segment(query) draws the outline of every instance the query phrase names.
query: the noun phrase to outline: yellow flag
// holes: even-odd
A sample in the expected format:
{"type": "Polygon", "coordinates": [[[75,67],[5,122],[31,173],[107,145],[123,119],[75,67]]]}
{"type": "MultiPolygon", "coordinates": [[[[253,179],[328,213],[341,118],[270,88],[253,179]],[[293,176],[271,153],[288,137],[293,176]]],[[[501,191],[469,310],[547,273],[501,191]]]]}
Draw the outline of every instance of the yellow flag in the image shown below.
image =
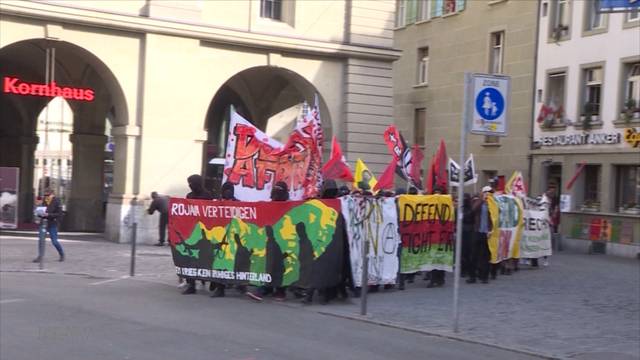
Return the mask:
{"type": "Polygon", "coordinates": [[[376,179],[372,173],[360,158],[358,158],[356,164],[354,174],[354,188],[358,188],[359,182],[363,181],[369,185],[369,190],[373,193],[373,189],[377,183],[376,179]]]}
{"type": "Polygon", "coordinates": [[[525,196],[527,191],[524,182],[523,174],[519,171],[515,171],[510,178],[506,183],[504,193],[507,194],[511,194],[517,196],[525,196]]]}

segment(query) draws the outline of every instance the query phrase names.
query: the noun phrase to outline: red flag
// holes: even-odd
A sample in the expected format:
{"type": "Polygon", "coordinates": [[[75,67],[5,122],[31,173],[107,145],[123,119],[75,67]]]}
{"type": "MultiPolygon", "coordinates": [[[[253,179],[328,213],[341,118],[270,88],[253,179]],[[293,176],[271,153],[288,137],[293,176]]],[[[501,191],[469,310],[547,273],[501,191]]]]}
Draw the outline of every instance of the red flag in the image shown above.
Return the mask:
{"type": "Polygon", "coordinates": [[[446,149],[444,140],[442,138],[440,144],[435,156],[434,167],[434,182],[433,187],[438,186],[443,193],[446,193],[448,190],[448,157],[446,153],[446,149]]]}
{"type": "Polygon", "coordinates": [[[566,187],[567,190],[570,190],[573,185],[577,179],[584,169],[584,168],[586,165],[586,163],[585,162],[581,162],[580,165],[576,171],[576,172],[574,175],[567,184],[566,187]]]}
{"type": "Polygon", "coordinates": [[[395,159],[392,159],[382,174],[378,177],[378,181],[373,190],[376,191],[383,189],[393,189],[394,185],[394,177],[395,171],[397,164],[395,159]]]}
{"type": "Polygon", "coordinates": [[[329,160],[323,165],[322,170],[322,174],[325,179],[344,180],[344,181],[353,182],[353,175],[347,163],[345,158],[342,153],[341,148],[335,136],[332,139],[332,147],[331,156],[329,160]]]}
{"type": "Polygon", "coordinates": [[[414,183],[418,188],[422,188],[421,177],[420,171],[422,162],[424,160],[424,156],[418,145],[414,144],[412,148],[411,164],[411,168],[410,175],[414,183]]]}
{"type": "Polygon", "coordinates": [[[429,195],[433,193],[434,183],[434,178],[435,174],[434,167],[434,163],[435,157],[432,157],[428,168],[428,172],[426,180],[426,187],[425,189],[429,195]]]}

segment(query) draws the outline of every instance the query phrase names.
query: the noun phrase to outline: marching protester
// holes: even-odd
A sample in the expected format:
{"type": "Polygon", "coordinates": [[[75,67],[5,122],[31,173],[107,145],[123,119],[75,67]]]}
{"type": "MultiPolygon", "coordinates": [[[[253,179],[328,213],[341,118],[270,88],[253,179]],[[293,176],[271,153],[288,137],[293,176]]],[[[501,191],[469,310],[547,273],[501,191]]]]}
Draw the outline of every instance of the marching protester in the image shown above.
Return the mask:
{"type": "Polygon", "coordinates": [[[45,195],[41,206],[46,209],[44,211],[38,214],[42,222],[39,229],[41,241],[39,241],[38,253],[38,257],[33,260],[34,263],[41,261],[44,256],[45,250],[45,242],[43,242],[48,232],[53,245],[58,252],[60,262],[65,261],[65,254],[63,249],[58,240],[58,222],[63,214],[61,202],[55,195],[52,189],[47,188],[44,193],[45,195]]]}
{"type": "Polygon", "coordinates": [[[165,242],[166,230],[168,222],[168,197],[159,195],[156,191],[151,193],[152,202],[147,210],[147,214],[151,215],[156,211],[158,211],[160,215],[159,226],[159,241],[154,246],[163,246],[165,242]]]}
{"type": "MultiPolygon", "coordinates": [[[[321,195],[321,199],[334,199],[338,197],[338,189],[335,180],[331,179],[328,179],[323,182],[323,190],[321,195]]],[[[321,303],[325,304],[329,302],[332,294],[330,293],[334,293],[338,290],[335,288],[332,289],[328,288],[320,288],[322,289],[317,289],[319,294],[321,303]]],[[[313,301],[314,292],[316,291],[315,284],[311,284],[311,285],[306,291],[303,301],[304,304],[311,304],[313,301]]],[[[301,257],[302,260],[302,254],[301,257]]]]}
{"type": "Polygon", "coordinates": [[[470,266],[470,271],[469,278],[465,281],[470,284],[475,283],[477,278],[484,284],[488,283],[490,260],[490,255],[487,234],[492,230],[492,225],[488,208],[487,199],[493,192],[493,188],[489,186],[483,187],[481,197],[475,196],[472,201],[472,211],[474,219],[474,227],[475,235],[472,248],[472,264],[476,266],[470,266]]]}
{"type": "MultiPolygon", "coordinates": [[[[212,194],[204,188],[204,185],[202,176],[197,174],[193,174],[187,178],[188,185],[191,190],[186,196],[187,199],[192,199],[213,200],[214,198],[212,194]]],[[[195,279],[186,279],[187,286],[182,294],[186,295],[191,294],[195,294],[196,292],[195,279]]],[[[214,290],[215,286],[213,282],[210,285],[210,290],[214,290]]],[[[202,283],[204,284],[204,280],[202,283]]]]}
{"type": "Polygon", "coordinates": [[[461,262],[461,277],[466,277],[475,272],[473,258],[473,230],[474,222],[472,205],[470,193],[465,193],[463,199],[463,214],[462,237],[461,262]]]}

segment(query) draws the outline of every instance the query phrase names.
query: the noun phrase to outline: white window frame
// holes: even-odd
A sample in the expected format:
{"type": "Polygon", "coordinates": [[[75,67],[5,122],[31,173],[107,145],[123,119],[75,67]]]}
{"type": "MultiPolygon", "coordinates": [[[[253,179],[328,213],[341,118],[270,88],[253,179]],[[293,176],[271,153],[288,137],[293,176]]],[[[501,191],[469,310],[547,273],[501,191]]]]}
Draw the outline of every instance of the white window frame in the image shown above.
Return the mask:
{"type": "Polygon", "coordinates": [[[431,7],[433,6],[432,1],[433,0],[418,0],[418,8],[417,13],[418,21],[426,21],[431,19],[431,7]]]}
{"type": "Polygon", "coordinates": [[[285,5],[283,0],[260,0],[260,17],[266,19],[271,19],[269,20],[284,22],[284,9],[285,5]],[[280,12],[278,17],[275,17],[273,13],[276,7],[276,3],[280,3],[280,12]],[[266,11],[266,6],[270,7],[271,16],[267,16],[266,11]]]}
{"type": "Polygon", "coordinates": [[[504,53],[505,31],[498,31],[490,33],[490,46],[489,69],[489,73],[494,74],[502,74],[504,70],[504,53]],[[498,56],[495,56],[496,51],[498,52],[498,56]]]}
{"type": "Polygon", "coordinates": [[[567,74],[567,71],[554,71],[547,74],[545,105],[553,108],[557,111],[563,110],[553,118],[553,125],[559,125],[564,124],[565,111],[566,107],[567,74]],[[561,91],[552,91],[552,80],[562,78],[562,87],[561,91]],[[558,98],[551,96],[558,93],[561,99],[556,99],[558,98]]]}
{"type": "Polygon", "coordinates": [[[571,5],[569,0],[552,0],[551,6],[550,33],[550,37],[554,37],[558,40],[569,36],[570,32],[571,14],[571,5]],[[554,35],[556,31],[560,31],[559,36],[555,37],[554,35]],[[557,30],[560,26],[567,27],[562,30],[557,30]]]}
{"type": "Polygon", "coordinates": [[[623,110],[627,101],[631,99],[635,100],[635,104],[636,108],[640,108],[640,62],[634,62],[626,64],[625,69],[626,72],[625,77],[624,89],[623,106],[623,110]]]}
{"type": "Polygon", "coordinates": [[[398,28],[403,27],[406,25],[406,9],[407,1],[405,0],[397,0],[396,3],[396,17],[395,22],[397,23],[394,25],[398,28]]]}
{"type": "Polygon", "coordinates": [[[597,12],[597,1],[584,1],[585,11],[585,30],[588,31],[600,30],[606,28],[606,14],[597,12]],[[596,19],[599,20],[596,25],[596,19]]]}
{"type": "Polygon", "coordinates": [[[418,61],[417,66],[418,72],[417,81],[417,85],[428,85],[429,57],[429,47],[423,47],[418,49],[418,61]]]}
{"type": "Polygon", "coordinates": [[[592,92],[596,88],[598,88],[598,94],[597,111],[595,115],[600,115],[602,112],[603,88],[604,68],[600,66],[595,67],[584,68],[583,72],[584,79],[583,86],[583,97],[582,106],[584,107],[587,103],[591,102],[590,99],[592,92]],[[599,71],[599,78],[596,77],[596,71],[599,71]]]}

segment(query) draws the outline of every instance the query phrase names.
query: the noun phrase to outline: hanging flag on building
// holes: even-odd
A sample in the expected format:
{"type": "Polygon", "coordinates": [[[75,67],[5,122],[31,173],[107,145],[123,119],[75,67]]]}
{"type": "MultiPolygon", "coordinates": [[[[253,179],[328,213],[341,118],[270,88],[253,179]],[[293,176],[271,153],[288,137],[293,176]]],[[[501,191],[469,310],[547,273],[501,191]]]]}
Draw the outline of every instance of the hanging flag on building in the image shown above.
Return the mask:
{"type": "Polygon", "coordinates": [[[368,168],[362,160],[359,157],[356,162],[355,170],[354,175],[354,188],[360,188],[360,182],[367,184],[370,190],[374,189],[377,183],[376,179],[368,168]]]}
{"type": "Polygon", "coordinates": [[[322,170],[322,176],[327,179],[342,180],[350,182],[354,182],[354,178],[350,168],[342,152],[340,145],[335,136],[333,136],[332,141],[331,156],[327,162],[323,165],[322,170]]]}

